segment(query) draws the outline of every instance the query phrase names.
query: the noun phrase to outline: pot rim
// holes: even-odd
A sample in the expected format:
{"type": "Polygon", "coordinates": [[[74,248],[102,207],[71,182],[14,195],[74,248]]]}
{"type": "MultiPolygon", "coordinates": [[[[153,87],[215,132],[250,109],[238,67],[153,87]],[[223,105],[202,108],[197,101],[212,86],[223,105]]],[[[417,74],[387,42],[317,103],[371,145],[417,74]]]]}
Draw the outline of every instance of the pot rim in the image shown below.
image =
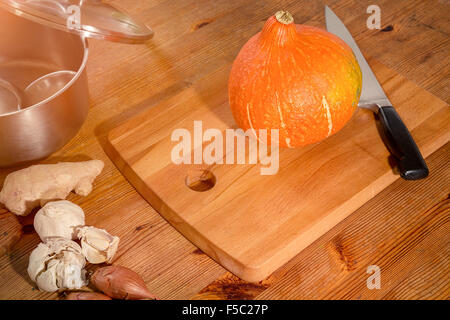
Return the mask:
{"type": "Polygon", "coordinates": [[[40,102],[26,108],[11,112],[2,114],[0,114],[0,118],[11,116],[17,114],[19,114],[28,110],[35,109],[48,102],[56,98],[63,93],[75,83],[81,75],[84,70],[85,70],[87,62],[89,51],[89,47],[88,42],[86,37],[79,35],[73,35],[79,37],[83,45],[83,57],[82,62],[75,75],[65,86],[49,97],[40,102]]]}

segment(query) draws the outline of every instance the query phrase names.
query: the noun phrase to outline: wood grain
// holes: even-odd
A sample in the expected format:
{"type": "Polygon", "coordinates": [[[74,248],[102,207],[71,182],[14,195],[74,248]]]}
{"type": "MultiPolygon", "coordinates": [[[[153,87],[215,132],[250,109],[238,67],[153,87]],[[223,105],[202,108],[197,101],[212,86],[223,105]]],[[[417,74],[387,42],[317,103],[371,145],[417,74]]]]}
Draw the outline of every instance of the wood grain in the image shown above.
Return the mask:
{"type": "MultiPolygon", "coordinates": [[[[156,37],[147,44],[134,46],[90,40],[90,55],[87,68],[90,90],[91,109],[86,122],[77,136],[61,150],[44,162],[51,163],[63,160],[74,161],[95,158],[104,160],[107,165],[95,184],[94,190],[86,199],[72,195],[70,199],[85,208],[87,222],[108,229],[122,238],[116,263],[133,268],[143,276],[151,290],[164,299],[192,297],[217,279],[228,278],[226,271],[187,241],[156,213],[125,180],[103,151],[107,133],[113,128],[153,105],[167,99],[194,84],[217,67],[212,59],[232,59],[237,53],[236,48],[220,52],[214,49],[223,41],[244,45],[250,32],[257,33],[267,17],[282,7],[292,12],[297,22],[324,27],[323,8],[325,2],[341,17],[355,37],[363,52],[432,93],[443,101],[449,102],[448,52],[449,46],[448,1],[386,0],[377,1],[382,13],[382,28],[392,25],[393,31],[368,30],[365,26],[367,6],[374,3],[368,0],[316,1],[293,0],[283,1],[256,1],[172,0],[114,0],[110,2],[124,8],[154,29],[156,37]],[[220,30],[220,37],[211,37],[211,29],[220,30]],[[184,56],[199,57],[186,64],[184,56]]],[[[7,254],[0,256],[0,299],[56,299],[58,295],[42,293],[34,289],[26,274],[28,256],[39,241],[35,233],[25,233],[7,254]]],[[[448,279],[443,264],[418,259],[415,269],[419,273],[399,274],[396,285],[384,284],[386,291],[393,290],[389,297],[414,298],[436,298],[448,296],[448,279]],[[427,279],[430,290],[422,290],[425,286],[411,290],[422,271],[427,279]]],[[[287,264],[264,284],[269,288],[277,283],[279,277],[288,277],[291,284],[285,295],[281,289],[264,294],[269,298],[287,298],[294,287],[305,288],[304,277],[320,279],[317,283],[326,293],[327,276],[320,264],[311,264],[308,270],[301,271],[293,262],[287,264]]],[[[408,197],[409,182],[398,181],[405,193],[398,193],[398,199],[404,199],[407,211],[419,216],[428,210],[419,204],[428,197],[427,203],[437,204],[442,198],[435,190],[449,190],[449,181],[433,179],[424,189],[419,199],[408,197]]],[[[226,291],[233,293],[231,297],[253,297],[262,291],[258,285],[257,292],[245,282],[241,281],[219,287],[215,295],[227,299],[226,291]]],[[[380,224],[391,215],[388,188],[358,212],[369,212],[374,206],[380,217],[380,224]]],[[[448,166],[446,162],[435,162],[433,156],[448,157],[450,150],[442,148],[426,160],[431,167],[448,166]]],[[[294,259],[298,263],[315,258],[316,252],[310,246],[294,259]]],[[[6,223],[0,222],[0,234],[18,222],[14,216],[6,223]]],[[[0,169],[0,186],[7,173],[18,168],[0,169]]],[[[347,219],[331,232],[350,225],[355,220],[347,219]]],[[[439,228],[436,238],[448,240],[448,234],[439,228]]],[[[366,227],[369,233],[376,233],[381,226],[377,224],[366,227]]],[[[391,248],[379,245],[378,254],[387,253],[391,248]]],[[[314,297],[314,285],[302,296],[314,297]]],[[[402,228],[392,228],[391,234],[401,234],[402,228]]],[[[368,257],[374,254],[372,248],[364,254],[368,257]]],[[[431,253],[427,250],[423,250],[423,259],[431,253]]],[[[345,291],[345,281],[338,284],[345,291]]]]}

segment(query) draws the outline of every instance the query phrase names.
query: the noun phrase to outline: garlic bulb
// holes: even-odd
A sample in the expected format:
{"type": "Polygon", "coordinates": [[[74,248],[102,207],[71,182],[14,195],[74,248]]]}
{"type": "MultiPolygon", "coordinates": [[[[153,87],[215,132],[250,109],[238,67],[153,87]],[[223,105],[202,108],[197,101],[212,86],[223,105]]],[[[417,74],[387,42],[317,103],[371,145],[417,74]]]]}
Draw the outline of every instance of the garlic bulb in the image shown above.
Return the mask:
{"type": "Polygon", "coordinates": [[[37,285],[40,290],[49,292],[53,292],[62,289],[78,289],[88,284],[86,277],[86,273],[84,269],[85,263],[85,259],[81,252],[80,246],[73,241],[59,237],[54,238],[49,238],[45,243],[41,243],[32,252],[29,259],[28,273],[30,277],[37,285]]]}
{"type": "Polygon", "coordinates": [[[69,201],[64,200],[60,201],[50,202],[38,211],[34,219],[34,227],[43,242],[50,237],[62,237],[71,240],[76,240],[76,234],[75,227],[84,226],[85,222],[85,217],[84,212],[80,207],[69,201]]]}
{"type": "Polygon", "coordinates": [[[118,248],[119,241],[119,237],[113,236],[109,234],[106,230],[96,228],[89,226],[77,228],[78,232],[78,237],[81,241],[82,253],[90,263],[94,264],[105,263],[103,262],[111,263],[118,248]]]}

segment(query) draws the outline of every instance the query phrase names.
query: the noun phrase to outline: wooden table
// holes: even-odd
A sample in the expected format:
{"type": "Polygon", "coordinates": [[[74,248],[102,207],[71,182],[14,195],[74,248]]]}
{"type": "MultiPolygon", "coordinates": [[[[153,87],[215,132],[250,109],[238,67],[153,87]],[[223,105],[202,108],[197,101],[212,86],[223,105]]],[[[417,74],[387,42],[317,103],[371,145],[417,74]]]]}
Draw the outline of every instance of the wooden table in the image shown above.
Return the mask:
{"type": "MultiPolygon", "coordinates": [[[[410,182],[399,179],[265,280],[256,284],[244,282],[228,272],[195,247],[169,225],[134,189],[123,177],[108,158],[103,149],[107,133],[118,124],[200,80],[203,75],[214,70],[213,60],[232,61],[237,53],[236,49],[218,52],[213,45],[219,41],[246,43],[248,36],[239,30],[259,31],[267,17],[282,8],[291,12],[297,22],[324,27],[324,1],[202,0],[118,0],[109,2],[128,9],[131,14],[152,26],[156,36],[146,44],[134,46],[91,40],[88,67],[91,108],[87,121],[77,136],[59,152],[43,162],[74,161],[93,158],[105,161],[105,169],[96,181],[94,191],[86,198],[72,195],[68,198],[83,207],[86,213],[86,224],[104,228],[122,239],[115,263],[129,267],[142,275],[151,291],[163,299],[343,299],[448,299],[450,295],[449,273],[450,209],[449,193],[450,177],[449,163],[450,143],[427,158],[431,173],[426,180],[410,182]],[[369,290],[366,285],[368,265],[378,265],[381,269],[381,289],[369,290]]],[[[366,55],[371,56],[448,103],[450,86],[448,74],[450,25],[448,21],[449,1],[404,0],[400,1],[342,1],[325,1],[344,21],[366,55]],[[367,7],[376,3],[381,9],[382,30],[366,29],[367,7]]],[[[29,218],[19,218],[0,208],[0,299],[56,299],[59,295],[42,293],[35,289],[26,272],[29,253],[40,243],[29,218]]],[[[0,185],[6,175],[15,169],[1,169],[0,185]]]]}

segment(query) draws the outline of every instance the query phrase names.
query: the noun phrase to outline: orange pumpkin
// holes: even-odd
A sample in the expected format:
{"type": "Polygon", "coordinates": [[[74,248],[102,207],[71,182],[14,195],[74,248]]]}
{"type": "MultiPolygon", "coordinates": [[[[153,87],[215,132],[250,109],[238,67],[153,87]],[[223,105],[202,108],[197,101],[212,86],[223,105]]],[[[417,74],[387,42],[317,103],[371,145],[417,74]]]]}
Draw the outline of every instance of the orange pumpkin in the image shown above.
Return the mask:
{"type": "MultiPolygon", "coordinates": [[[[244,130],[252,129],[255,134],[259,135],[259,129],[279,129],[279,145],[283,147],[297,147],[318,142],[337,132],[350,120],[359,100],[362,82],[362,77],[359,65],[350,47],[334,35],[324,30],[310,26],[294,24],[292,15],[283,10],[268,19],[261,32],[252,37],[243,47],[234,62],[229,79],[229,100],[232,112],[237,124],[244,130]]],[[[270,142],[270,130],[268,130],[268,137],[270,142]]]]}

